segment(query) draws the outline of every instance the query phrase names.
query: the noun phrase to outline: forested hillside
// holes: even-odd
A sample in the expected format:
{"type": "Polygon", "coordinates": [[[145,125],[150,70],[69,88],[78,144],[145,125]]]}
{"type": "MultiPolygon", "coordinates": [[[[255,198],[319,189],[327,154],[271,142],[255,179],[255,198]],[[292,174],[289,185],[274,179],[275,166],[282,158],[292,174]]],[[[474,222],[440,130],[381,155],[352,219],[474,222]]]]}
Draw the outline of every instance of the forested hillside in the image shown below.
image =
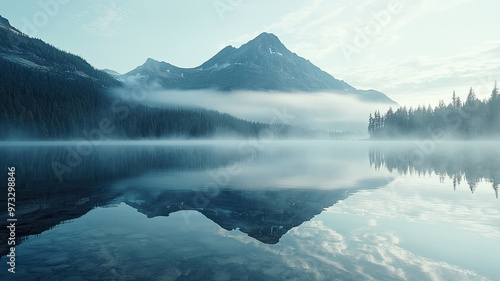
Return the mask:
{"type": "MultiPolygon", "coordinates": [[[[46,72],[42,72],[18,65],[0,58],[0,93],[0,122],[2,129],[0,133],[0,139],[78,139],[87,138],[86,133],[98,128],[102,120],[109,120],[114,129],[105,137],[118,139],[122,138],[133,139],[171,137],[206,137],[218,134],[248,137],[256,136],[260,130],[269,126],[264,124],[244,121],[229,115],[213,111],[201,109],[160,109],[137,105],[127,106],[126,102],[114,104],[112,98],[106,94],[107,89],[89,79],[68,79],[46,72]],[[121,106],[124,110],[112,110],[121,106]],[[123,116],[125,111],[128,116],[123,116]]],[[[285,133],[289,130],[288,126],[283,126],[278,131],[285,133]]]]}
{"type": "MultiPolygon", "coordinates": [[[[4,28],[0,28],[0,139],[40,140],[45,139],[57,140],[62,139],[84,139],[104,125],[107,133],[101,137],[113,139],[135,139],[173,137],[209,137],[217,135],[245,137],[257,137],[261,130],[270,127],[270,125],[242,120],[226,114],[204,109],[159,109],[117,100],[109,95],[110,90],[126,87],[106,73],[95,69],[82,58],[60,50],[38,39],[31,38],[10,27],[5,19],[4,28]]],[[[273,125],[273,132],[279,135],[307,136],[314,132],[285,125],[273,125]]]]}

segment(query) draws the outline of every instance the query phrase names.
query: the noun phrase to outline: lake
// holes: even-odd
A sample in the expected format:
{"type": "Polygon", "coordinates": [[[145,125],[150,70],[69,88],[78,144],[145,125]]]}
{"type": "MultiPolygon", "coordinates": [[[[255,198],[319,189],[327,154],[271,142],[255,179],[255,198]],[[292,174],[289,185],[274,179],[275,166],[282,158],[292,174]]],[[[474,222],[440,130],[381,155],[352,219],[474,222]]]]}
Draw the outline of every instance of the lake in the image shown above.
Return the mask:
{"type": "Polygon", "coordinates": [[[0,160],[4,190],[2,195],[0,280],[311,280],[500,280],[497,255],[500,251],[500,202],[498,198],[498,186],[500,182],[500,142],[453,142],[437,144],[431,141],[409,142],[278,141],[274,140],[243,141],[163,141],[90,143],[86,142],[60,142],[0,143],[0,160]],[[15,274],[8,272],[9,262],[7,197],[8,167],[16,167],[15,274]]]}

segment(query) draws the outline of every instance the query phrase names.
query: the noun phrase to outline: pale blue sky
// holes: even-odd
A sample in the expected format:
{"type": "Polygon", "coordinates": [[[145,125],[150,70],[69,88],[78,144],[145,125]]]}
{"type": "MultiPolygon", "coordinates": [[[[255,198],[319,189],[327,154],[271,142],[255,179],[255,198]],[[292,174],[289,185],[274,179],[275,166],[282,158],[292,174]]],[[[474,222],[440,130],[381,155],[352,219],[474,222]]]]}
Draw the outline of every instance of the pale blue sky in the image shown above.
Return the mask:
{"type": "Polygon", "coordinates": [[[365,0],[361,1],[293,0],[197,0],[175,1],[156,0],[144,1],[120,0],[55,0],[23,1],[5,0],[0,3],[0,14],[10,20],[12,25],[61,49],[80,55],[97,68],[110,68],[124,74],[142,63],[149,57],[183,67],[194,67],[201,64],[226,45],[239,46],[264,31],[276,34],[287,47],[334,76],[362,89],[372,88],[382,91],[401,104],[437,104],[440,99],[449,100],[453,89],[464,98],[472,85],[480,98],[488,96],[495,80],[500,80],[500,1],[490,0],[365,0]]]}

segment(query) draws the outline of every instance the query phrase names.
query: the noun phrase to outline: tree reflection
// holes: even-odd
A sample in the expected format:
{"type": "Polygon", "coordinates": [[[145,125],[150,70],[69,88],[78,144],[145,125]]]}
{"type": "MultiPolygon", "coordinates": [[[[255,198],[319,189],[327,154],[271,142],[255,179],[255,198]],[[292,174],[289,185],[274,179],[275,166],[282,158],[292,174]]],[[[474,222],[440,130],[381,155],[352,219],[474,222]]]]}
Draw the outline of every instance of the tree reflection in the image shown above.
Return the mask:
{"type": "Polygon", "coordinates": [[[447,177],[451,179],[453,183],[453,188],[456,189],[462,182],[466,182],[473,194],[477,187],[479,182],[485,181],[491,183],[497,199],[499,195],[500,171],[500,149],[495,143],[478,143],[456,144],[456,143],[437,146],[431,143],[424,145],[417,143],[410,145],[397,145],[390,147],[384,144],[373,146],[369,151],[370,166],[376,169],[386,168],[389,172],[393,172],[405,175],[430,175],[433,173],[439,176],[443,179],[447,177]]]}

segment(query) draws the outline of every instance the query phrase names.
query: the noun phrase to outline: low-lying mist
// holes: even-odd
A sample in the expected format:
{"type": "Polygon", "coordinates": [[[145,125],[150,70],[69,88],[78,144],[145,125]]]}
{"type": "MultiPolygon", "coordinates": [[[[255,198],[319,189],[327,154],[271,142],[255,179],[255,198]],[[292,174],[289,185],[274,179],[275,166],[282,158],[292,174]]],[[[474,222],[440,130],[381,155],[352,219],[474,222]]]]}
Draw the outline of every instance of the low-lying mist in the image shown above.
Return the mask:
{"type": "Polygon", "coordinates": [[[282,92],[252,92],[248,91],[222,92],[213,90],[182,91],[178,90],[158,91],[148,91],[143,96],[140,102],[148,106],[161,107],[200,107],[230,114],[236,117],[250,121],[269,123],[287,123],[312,129],[320,129],[332,131],[353,131],[366,132],[368,123],[368,115],[375,110],[385,111],[390,107],[386,104],[362,101],[353,96],[342,93],[324,92],[313,93],[295,92],[290,93],[282,92]]]}

